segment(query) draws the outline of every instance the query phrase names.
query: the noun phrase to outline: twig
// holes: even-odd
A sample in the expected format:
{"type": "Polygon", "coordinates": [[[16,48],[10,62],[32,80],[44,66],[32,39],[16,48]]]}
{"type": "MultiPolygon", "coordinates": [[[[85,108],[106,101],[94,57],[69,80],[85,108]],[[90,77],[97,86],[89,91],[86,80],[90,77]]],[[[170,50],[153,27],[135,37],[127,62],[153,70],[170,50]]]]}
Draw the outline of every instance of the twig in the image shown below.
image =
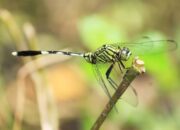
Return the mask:
{"type": "MultiPolygon", "coordinates": [[[[31,74],[32,79],[35,85],[35,90],[37,98],[38,107],[40,119],[41,126],[42,130],[57,130],[58,128],[58,119],[56,105],[54,101],[54,97],[53,96],[50,88],[47,81],[45,74],[43,70],[38,70],[38,71],[31,74]]],[[[23,29],[24,35],[28,44],[30,48],[34,49],[38,48],[35,46],[38,44],[37,37],[34,27],[29,23],[25,23],[23,29]]],[[[35,68],[38,67],[38,63],[34,62],[31,68],[35,68]]],[[[32,59],[36,59],[36,57],[35,57],[32,59]]]]}
{"type": "MultiPolygon", "coordinates": [[[[15,20],[9,11],[8,11],[4,9],[0,9],[0,20],[7,29],[13,41],[13,42],[17,48],[22,49],[23,49],[27,48],[26,43],[26,42],[20,28],[18,26],[15,20]]],[[[25,95],[25,89],[23,85],[21,84],[23,86],[18,86],[17,89],[17,109],[16,109],[14,114],[15,116],[14,124],[12,129],[15,130],[21,130],[21,122],[23,115],[23,105],[22,105],[25,100],[26,96],[25,95]]],[[[28,59],[23,59],[24,64],[25,63],[31,60],[29,59],[31,58],[26,58],[28,59]]],[[[18,83],[19,85],[19,82],[18,83]]]]}
{"type": "MultiPolygon", "coordinates": [[[[16,104],[15,117],[12,130],[21,130],[22,123],[24,111],[24,105],[26,98],[25,89],[26,91],[25,85],[25,81],[23,81],[26,77],[30,73],[30,77],[34,83],[35,88],[37,96],[39,112],[41,126],[43,130],[57,130],[59,125],[57,112],[56,105],[53,98],[51,91],[48,86],[46,81],[45,75],[42,70],[39,69],[46,65],[44,64],[38,65],[38,64],[35,59],[34,63],[33,61],[25,66],[18,74],[17,100],[16,104]],[[24,70],[27,69],[26,71],[24,70]]],[[[38,43],[35,31],[32,25],[27,23],[24,26],[23,31],[17,24],[17,23],[9,11],[2,9],[0,9],[0,23],[2,20],[2,22],[8,30],[11,37],[18,50],[22,50],[27,49],[28,45],[31,49],[36,49],[36,46],[38,43]]],[[[25,64],[33,59],[37,58],[33,58],[29,57],[30,58],[26,58],[22,59],[25,64]]]]}
{"type": "Polygon", "coordinates": [[[36,72],[41,69],[49,66],[59,62],[63,62],[69,59],[69,57],[61,58],[52,58],[48,60],[47,61],[47,56],[46,58],[42,57],[37,59],[36,59],[27,63],[19,69],[17,79],[17,85],[19,86],[18,89],[17,98],[17,102],[15,114],[15,120],[13,130],[20,130],[22,120],[24,111],[24,105],[26,97],[25,94],[25,90],[26,82],[25,77],[26,79],[28,75],[32,76],[32,73],[36,72]],[[34,62],[35,62],[39,65],[36,67],[34,66],[34,62]]]}
{"type": "Polygon", "coordinates": [[[110,112],[115,105],[118,100],[122,95],[134,79],[140,74],[145,72],[144,64],[145,63],[137,58],[139,57],[135,57],[135,58],[132,64],[132,67],[128,68],[125,74],[121,83],[110,100],[107,104],[104,109],[101,113],[99,117],[98,117],[96,121],[93,125],[91,129],[92,130],[99,130],[99,129],[110,112]]]}

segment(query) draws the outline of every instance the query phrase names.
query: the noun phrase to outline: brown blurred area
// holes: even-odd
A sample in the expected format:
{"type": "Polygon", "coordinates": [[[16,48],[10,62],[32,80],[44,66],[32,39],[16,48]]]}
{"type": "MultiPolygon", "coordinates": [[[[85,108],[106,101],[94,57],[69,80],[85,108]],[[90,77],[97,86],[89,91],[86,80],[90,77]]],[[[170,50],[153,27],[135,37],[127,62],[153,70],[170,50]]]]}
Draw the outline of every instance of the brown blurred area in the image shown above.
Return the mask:
{"type": "MultiPolygon", "coordinates": [[[[31,21],[36,27],[37,31],[45,31],[50,32],[57,36],[62,40],[69,44],[74,44],[79,45],[81,42],[77,28],[77,23],[80,18],[87,15],[95,13],[99,13],[103,15],[109,16],[113,18],[112,13],[113,9],[110,9],[117,5],[119,9],[123,11],[128,11],[125,13],[134,13],[131,11],[142,11],[143,18],[143,22],[139,31],[151,29],[156,29],[166,33],[169,36],[174,35],[176,27],[180,18],[178,11],[180,5],[178,0],[166,0],[162,2],[161,0],[146,0],[127,1],[123,0],[119,1],[115,0],[111,1],[112,0],[94,0],[90,1],[76,0],[77,1],[69,0],[40,0],[36,1],[30,0],[17,0],[13,1],[9,0],[2,0],[2,5],[1,6],[10,10],[17,12],[22,11],[21,13],[28,14],[28,16],[31,21]],[[132,8],[129,10],[124,8],[127,7],[132,8]]],[[[133,22],[137,21],[138,18],[133,21],[128,21],[132,19],[127,17],[128,16],[123,17],[124,14],[120,12],[119,16],[118,16],[121,20],[125,22],[125,21],[129,23],[129,25],[133,26],[133,22]]],[[[135,30],[131,27],[128,27],[132,30],[135,30]]]]}

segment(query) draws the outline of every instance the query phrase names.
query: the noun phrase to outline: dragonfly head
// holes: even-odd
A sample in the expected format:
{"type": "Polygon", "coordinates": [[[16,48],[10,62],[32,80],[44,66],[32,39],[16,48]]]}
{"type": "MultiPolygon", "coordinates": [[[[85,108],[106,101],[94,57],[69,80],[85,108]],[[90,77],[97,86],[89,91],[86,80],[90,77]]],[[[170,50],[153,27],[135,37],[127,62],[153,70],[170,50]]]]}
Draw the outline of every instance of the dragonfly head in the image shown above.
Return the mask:
{"type": "Polygon", "coordinates": [[[119,55],[120,60],[127,61],[131,55],[132,54],[130,50],[128,49],[130,48],[124,47],[120,50],[119,55]]]}

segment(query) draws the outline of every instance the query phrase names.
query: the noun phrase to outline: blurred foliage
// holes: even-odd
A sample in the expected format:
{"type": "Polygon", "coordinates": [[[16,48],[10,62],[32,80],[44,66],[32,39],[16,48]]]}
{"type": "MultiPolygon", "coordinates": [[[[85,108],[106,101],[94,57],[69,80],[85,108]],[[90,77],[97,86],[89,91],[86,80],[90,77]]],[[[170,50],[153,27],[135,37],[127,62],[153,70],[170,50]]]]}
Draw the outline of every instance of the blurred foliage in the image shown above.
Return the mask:
{"type": "Polygon", "coordinates": [[[122,32],[120,28],[111,22],[107,21],[109,20],[105,18],[103,18],[100,16],[94,15],[96,16],[90,16],[86,18],[79,22],[79,28],[82,39],[86,45],[86,46],[90,47],[91,50],[94,50],[106,43],[116,43],[118,41],[123,41],[125,39],[122,32]]]}
{"type": "MultiPolygon", "coordinates": [[[[179,0],[123,0],[93,0],[89,1],[79,0],[75,1],[59,0],[0,0],[0,96],[0,129],[7,130],[12,129],[15,121],[16,96],[18,89],[16,85],[19,79],[19,70],[23,64],[21,59],[12,57],[10,53],[14,50],[27,48],[28,44],[28,39],[25,33],[25,26],[27,22],[33,23],[37,31],[35,42],[33,48],[45,50],[60,50],[68,47],[72,51],[94,51],[104,44],[109,44],[113,43],[121,45],[125,42],[130,42],[141,41],[145,35],[154,40],[169,39],[176,40],[179,46],[180,42],[180,16],[179,12],[180,4],[179,0]],[[9,10],[9,14],[5,13],[1,13],[5,9],[9,10]],[[8,14],[12,15],[12,19],[7,18],[8,14]],[[15,31],[10,32],[9,28],[15,31]]],[[[180,96],[180,46],[176,51],[154,54],[137,55],[145,61],[147,73],[139,78],[134,83],[139,96],[139,107],[133,108],[122,100],[117,105],[119,113],[113,111],[102,127],[103,130],[117,130],[121,129],[126,130],[145,130],[149,129],[154,130],[158,130],[162,129],[167,130],[176,130],[180,128],[179,122],[180,118],[180,104],[179,100],[180,96]]],[[[88,130],[96,118],[103,108],[108,99],[96,80],[92,69],[92,65],[88,64],[82,59],[74,58],[67,61],[62,61],[44,68],[47,79],[45,83],[49,84],[52,91],[58,112],[56,114],[59,118],[59,129],[68,128],[77,130],[81,129],[88,130]]],[[[22,124],[22,129],[26,130],[31,129],[39,129],[40,125],[39,118],[38,104],[34,80],[29,77],[23,80],[27,84],[26,91],[26,102],[22,124]]],[[[55,57],[63,60],[63,56],[52,56],[47,58],[46,61],[49,62],[55,57]]],[[[101,69],[103,75],[107,66],[101,69]]],[[[48,91],[47,100],[51,94],[51,91],[48,91]]],[[[50,115],[51,119],[55,115],[50,115]]],[[[48,108],[52,108],[50,104],[48,108]]]]}

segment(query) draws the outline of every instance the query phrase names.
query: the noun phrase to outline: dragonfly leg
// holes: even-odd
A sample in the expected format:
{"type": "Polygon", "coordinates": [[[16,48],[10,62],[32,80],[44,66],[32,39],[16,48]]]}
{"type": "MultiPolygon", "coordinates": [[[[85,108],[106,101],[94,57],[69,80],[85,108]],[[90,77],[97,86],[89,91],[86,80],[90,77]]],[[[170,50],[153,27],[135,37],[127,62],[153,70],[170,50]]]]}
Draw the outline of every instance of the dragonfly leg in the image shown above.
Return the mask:
{"type": "Polygon", "coordinates": [[[121,60],[120,62],[119,60],[118,65],[121,72],[122,73],[123,73],[123,69],[126,67],[124,65],[121,60]]]}
{"type": "Polygon", "coordinates": [[[131,67],[125,67],[125,66],[121,60],[119,63],[118,61],[118,65],[119,67],[121,72],[123,73],[123,69],[129,69],[131,67]]]}
{"type": "Polygon", "coordinates": [[[116,90],[118,86],[115,82],[114,80],[113,82],[113,80],[110,76],[112,70],[114,66],[114,62],[113,65],[112,63],[106,72],[106,77],[111,86],[116,90]]]}
{"type": "Polygon", "coordinates": [[[125,66],[121,60],[120,63],[123,68],[124,70],[125,68],[125,66]]]}

